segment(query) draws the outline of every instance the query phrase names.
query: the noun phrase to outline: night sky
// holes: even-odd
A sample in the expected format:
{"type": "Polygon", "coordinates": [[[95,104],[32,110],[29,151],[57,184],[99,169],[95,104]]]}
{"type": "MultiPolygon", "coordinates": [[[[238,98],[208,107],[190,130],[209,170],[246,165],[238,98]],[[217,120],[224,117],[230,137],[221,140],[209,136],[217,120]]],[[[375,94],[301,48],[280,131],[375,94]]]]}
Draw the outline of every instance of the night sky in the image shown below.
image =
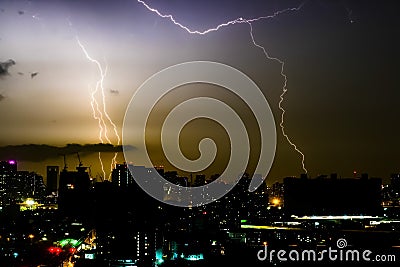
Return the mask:
{"type": "MultiPolygon", "coordinates": [[[[135,0],[99,1],[0,1],[0,156],[2,161],[11,157],[19,161],[20,168],[37,171],[45,176],[45,164],[63,165],[63,159],[55,152],[48,157],[39,157],[36,150],[22,144],[39,144],[60,147],[70,144],[100,144],[98,123],[92,116],[91,95],[99,78],[97,66],[89,61],[78,44],[77,36],[91,57],[108,66],[104,86],[104,94],[107,110],[120,135],[126,108],[136,89],[151,75],[171,65],[194,60],[207,60],[225,63],[242,71],[258,84],[271,106],[277,125],[277,147],[275,160],[266,182],[272,183],[287,176],[297,176],[302,172],[300,155],[284,140],[279,127],[281,112],[277,106],[284,82],[279,62],[266,59],[261,50],[252,44],[248,24],[236,24],[205,35],[191,35],[164,18],[160,18],[135,0]],[[5,147],[13,144],[14,153],[5,147]],[[10,59],[16,64],[7,64],[10,59]]],[[[204,30],[239,17],[252,18],[272,14],[277,11],[302,5],[301,9],[285,13],[273,18],[252,23],[255,40],[272,56],[285,62],[284,71],[288,78],[287,91],[283,104],[285,108],[285,131],[305,155],[305,163],[310,175],[337,173],[344,177],[352,176],[354,171],[386,179],[391,173],[400,172],[399,135],[400,129],[398,103],[400,98],[399,81],[400,40],[399,5],[394,1],[186,1],[148,1],[148,4],[162,13],[173,15],[176,20],[194,30],[204,30]]],[[[182,132],[182,149],[189,157],[197,157],[196,143],[205,135],[226,143],[226,135],[220,127],[208,121],[201,121],[182,132]]],[[[159,108],[165,112],[183,96],[210,94],[230,101],[230,95],[224,96],[224,90],[207,85],[194,85],[178,89],[174,96],[166,97],[159,108]]],[[[100,174],[98,155],[92,151],[83,153],[83,162],[91,167],[94,175],[100,174]]],[[[169,166],[154,147],[158,142],[155,137],[149,140],[149,146],[153,151],[155,164],[169,166]]],[[[220,172],[225,161],[223,155],[207,173],[220,172]]],[[[108,174],[113,153],[102,153],[108,174]]],[[[70,155],[67,163],[72,169],[77,163],[76,156],[70,155]]],[[[117,145],[117,139],[108,123],[109,134],[112,144],[117,145]]],[[[239,112],[248,112],[233,100],[233,104],[239,112]]],[[[117,162],[124,162],[123,155],[119,153],[117,162]]],[[[99,92],[95,95],[96,101],[102,101],[99,92]]]]}

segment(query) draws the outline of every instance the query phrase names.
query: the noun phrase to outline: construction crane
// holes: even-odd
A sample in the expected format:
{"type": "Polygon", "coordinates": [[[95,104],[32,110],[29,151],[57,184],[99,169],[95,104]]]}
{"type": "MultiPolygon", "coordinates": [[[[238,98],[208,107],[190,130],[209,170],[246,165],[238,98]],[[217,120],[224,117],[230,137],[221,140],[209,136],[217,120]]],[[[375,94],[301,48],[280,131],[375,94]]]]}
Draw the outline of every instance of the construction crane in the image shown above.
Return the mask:
{"type": "Polygon", "coordinates": [[[80,157],[78,152],[76,152],[79,162],[78,168],[77,166],[76,169],[80,172],[87,172],[85,171],[89,168],[87,167],[83,167],[83,164],[80,157]]]}
{"type": "Polygon", "coordinates": [[[63,170],[65,170],[66,171],[68,167],[67,166],[66,159],[66,155],[65,154],[61,154],[63,157],[64,165],[63,170]]]}
{"type": "Polygon", "coordinates": [[[79,162],[79,167],[82,167],[83,165],[83,164],[79,155],[79,152],[76,152],[79,162]]]}

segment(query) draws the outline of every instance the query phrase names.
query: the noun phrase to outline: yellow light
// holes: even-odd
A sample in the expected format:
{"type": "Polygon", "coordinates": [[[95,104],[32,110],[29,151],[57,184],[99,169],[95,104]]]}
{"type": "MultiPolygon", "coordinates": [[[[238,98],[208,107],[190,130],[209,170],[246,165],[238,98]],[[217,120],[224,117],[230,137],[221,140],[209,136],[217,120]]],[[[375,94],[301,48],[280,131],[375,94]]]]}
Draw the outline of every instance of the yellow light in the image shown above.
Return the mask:
{"type": "Polygon", "coordinates": [[[35,201],[32,199],[28,199],[25,201],[26,205],[31,206],[35,204],[35,201]]]}
{"type": "Polygon", "coordinates": [[[35,238],[34,237],[33,233],[32,235],[31,233],[28,237],[31,239],[35,238]]]}
{"type": "Polygon", "coordinates": [[[276,206],[280,204],[280,202],[281,202],[279,198],[273,198],[272,200],[272,204],[276,206]]]}

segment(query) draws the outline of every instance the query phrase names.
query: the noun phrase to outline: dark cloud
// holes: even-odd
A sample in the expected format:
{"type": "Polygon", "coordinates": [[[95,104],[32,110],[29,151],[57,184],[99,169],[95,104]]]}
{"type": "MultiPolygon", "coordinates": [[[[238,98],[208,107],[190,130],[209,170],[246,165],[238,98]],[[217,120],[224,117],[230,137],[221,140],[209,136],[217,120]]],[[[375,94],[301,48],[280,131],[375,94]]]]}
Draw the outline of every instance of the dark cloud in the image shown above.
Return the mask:
{"type": "Polygon", "coordinates": [[[5,98],[5,96],[1,94],[0,95],[0,101],[4,100],[5,98]]]}
{"type": "Polygon", "coordinates": [[[19,10],[18,13],[19,15],[23,15],[25,12],[21,10],[19,10]]]}
{"type": "Polygon", "coordinates": [[[0,76],[7,75],[9,74],[8,69],[12,66],[16,64],[14,60],[10,59],[4,62],[0,62],[0,76]]]}
{"type": "Polygon", "coordinates": [[[19,75],[24,75],[24,73],[22,72],[18,72],[19,75]]]}
{"type": "MultiPolygon", "coordinates": [[[[110,144],[87,144],[83,145],[79,144],[69,144],[63,147],[52,146],[48,145],[30,144],[26,144],[24,145],[12,145],[0,147],[0,160],[15,159],[19,161],[40,162],[48,159],[52,159],[61,157],[62,155],[75,154],[79,152],[82,155],[88,155],[93,153],[104,152],[123,152],[123,146],[114,146],[110,144]]],[[[125,146],[124,148],[128,150],[134,149],[134,146],[125,146]]]]}
{"type": "Polygon", "coordinates": [[[110,89],[110,93],[113,94],[118,95],[119,93],[119,91],[118,90],[110,89]]]}

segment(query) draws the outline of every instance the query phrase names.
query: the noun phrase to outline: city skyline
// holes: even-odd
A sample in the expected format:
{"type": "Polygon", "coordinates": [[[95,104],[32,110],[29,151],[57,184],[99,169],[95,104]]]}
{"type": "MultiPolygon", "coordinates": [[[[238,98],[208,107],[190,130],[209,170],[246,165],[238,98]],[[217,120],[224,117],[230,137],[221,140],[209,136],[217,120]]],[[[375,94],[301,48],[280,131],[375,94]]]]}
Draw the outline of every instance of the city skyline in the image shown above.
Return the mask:
{"type": "MultiPolygon", "coordinates": [[[[183,172],[177,169],[171,168],[166,168],[165,166],[161,165],[147,167],[147,166],[136,165],[128,162],[116,162],[112,168],[109,176],[105,177],[99,176],[101,173],[93,173],[91,165],[83,164],[82,157],[74,153],[70,156],[77,156],[76,162],[73,160],[69,160],[77,165],[70,165],[67,161],[60,165],[43,165],[44,172],[39,172],[36,170],[27,169],[20,165],[18,161],[14,160],[1,160],[0,162],[4,164],[11,164],[16,166],[18,172],[35,174],[43,179],[44,182],[47,186],[48,180],[48,169],[56,168],[60,174],[63,171],[76,171],[81,167],[88,171],[89,177],[95,182],[112,182],[113,173],[122,166],[130,166],[143,167],[149,171],[160,171],[171,174],[180,181],[176,183],[182,186],[196,186],[196,178],[201,177],[208,183],[215,180],[219,177],[219,173],[191,173],[183,172]],[[185,180],[186,180],[185,184],[180,183],[185,180]]],[[[276,179],[265,179],[265,185],[270,188],[273,188],[275,184],[284,182],[287,178],[298,179],[303,179],[305,178],[313,180],[330,178],[331,179],[377,179],[381,180],[383,186],[390,185],[392,182],[393,177],[398,177],[400,173],[392,172],[390,175],[383,177],[372,176],[367,172],[359,173],[354,171],[350,174],[342,174],[337,172],[325,173],[314,175],[302,173],[294,176],[276,177],[276,179]]],[[[237,175],[243,178],[244,176],[248,177],[249,173],[242,173],[237,175]]],[[[133,174],[128,170],[129,176],[133,174]]],[[[110,156],[111,159],[114,156],[110,156]]]]}
{"type": "MultiPolygon", "coordinates": [[[[174,64],[194,60],[215,60],[239,68],[257,83],[268,100],[278,126],[281,114],[278,104],[283,84],[279,63],[264,58],[261,50],[252,44],[248,25],[234,25],[204,36],[190,35],[166,19],[158,17],[136,1],[97,2],[41,1],[0,1],[0,22],[3,26],[0,35],[0,61],[14,60],[16,64],[8,66],[8,74],[1,71],[0,88],[0,106],[2,131],[0,135],[0,153],[9,145],[43,144],[60,147],[73,143],[82,144],[98,144],[98,122],[92,117],[91,102],[91,91],[98,78],[98,70],[86,57],[76,40],[77,35],[90,55],[101,63],[104,68],[108,65],[105,81],[105,97],[110,117],[115,121],[120,135],[125,110],[132,95],[142,82],[157,71],[174,64]]],[[[336,172],[345,177],[350,177],[354,170],[387,179],[391,173],[399,172],[397,148],[399,144],[396,134],[399,126],[395,122],[398,114],[394,108],[400,95],[396,87],[396,63],[399,59],[395,10],[395,1],[361,3],[354,1],[336,3],[307,1],[300,10],[252,24],[254,37],[271,55],[283,60],[288,81],[288,89],[283,105],[286,110],[285,131],[306,155],[306,165],[311,176],[336,172]]],[[[169,5],[151,0],[150,5],[176,18],[193,29],[202,30],[239,17],[250,18],[272,14],[279,10],[301,6],[302,1],[264,3],[257,1],[250,3],[204,2],[193,5],[178,0],[169,5]]],[[[277,152],[267,183],[289,176],[299,176],[302,172],[299,155],[285,140],[277,126],[277,152]]],[[[44,176],[44,165],[64,166],[62,156],[39,162],[19,160],[23,155],[14,155],[24,169],[37,170],[44,176]]],[[[219,88],[195,85],[184,88],[188,93],[199,92],[229,100],[219,88]]],[[[198,139],[207,134],[207,122],[199,122],[194,131],[189,129],[182,137],[198,139]]],[[[95,175],[100,173],[97,152],[82,155],[83,163],[92,166],[95,175]]],[[[174,103],[174,94],[164,101],[159,110],[168,110],[174,103]]],[[[113,153],[103,153],[108,175],[113,153]]],[[[187,140],[186,153],[194,158],[197,153],[187,140]]],[[[67,159],[71,168],[79,164],[78,159],[72,154],[67,159]]],[[[217,126],[214,136],[224,144],[224,135],[217,126]]],[[[155,156],[155,165],[168,165],[162,157],[155,156]]],[[[113,145],[117,145],[116,137],[110,135],[113,145]]],[[[116,162],[124,162],[121,152],[116,162]]],[[[185,93],[181,91],[178,95],[184,99],[185,93]]],[[[243,112],[241,105],[231,100],[243,112]]],[[[31,153],[31,158],[39,157],[31,153]]]]}
{"type": "MultiPolygon", "coordinates": [[[[148,266],[234,266],[239,252],[242,261],[254,266],[264,266],[266,258],[278,266],[292,266],[315,261],[325,265],[336,261],[339,265],[360,264],[396,264],[399,254],[399,197],[400,173],[392,177],[390,185],[382,186],[381,180],[369,177],[341,179],[335,175],[313,179],[288,177],[281,183],[276,183],[271,187],[262,186],[252,193],[247,190],[251,180],[249,176],[244,175],[235,188],[224,196],[207,205],[180,207],[173,206],[180,198],[174,199],[168,187],[164,187],[162,203],[147,194],[131,176],[126,164],[117,165],[112,174],[112,182],[91,181],[87,167],[79,166],[74,170],[62,170],[52,167],[48,168],[48,173],[54,180],[45,188],[42,177],[25,171],[18,171],[16,161],[2,162],[0,164],[0,242],[2,249],[0,253],[0,263],[5,266],[45,265],[58,266],[129,266],[133,267],[148,266]],[[285,260],[281,252],[273,254],[277,250],[290,250],[298,253],[289,253],[289,261],[285,260]],[[345,258],[336,258],[337,249],[346,250],[345,258]],[[329,250],[329,258],[316,253],[329,250]],[[362,259],[355,250],[368,252],[362,259]],[[53,186],[59,177],[58,190],[53,186]],[[316,251],[314,256],[310,255],[310,250],[316,251]]],[[[158,168],[157,172],[171,182],[179,184],[185,183],[175,173],[158,168]]],[[[196,176],[195,187],[207,183],[204,176],[196,176]]]]}

